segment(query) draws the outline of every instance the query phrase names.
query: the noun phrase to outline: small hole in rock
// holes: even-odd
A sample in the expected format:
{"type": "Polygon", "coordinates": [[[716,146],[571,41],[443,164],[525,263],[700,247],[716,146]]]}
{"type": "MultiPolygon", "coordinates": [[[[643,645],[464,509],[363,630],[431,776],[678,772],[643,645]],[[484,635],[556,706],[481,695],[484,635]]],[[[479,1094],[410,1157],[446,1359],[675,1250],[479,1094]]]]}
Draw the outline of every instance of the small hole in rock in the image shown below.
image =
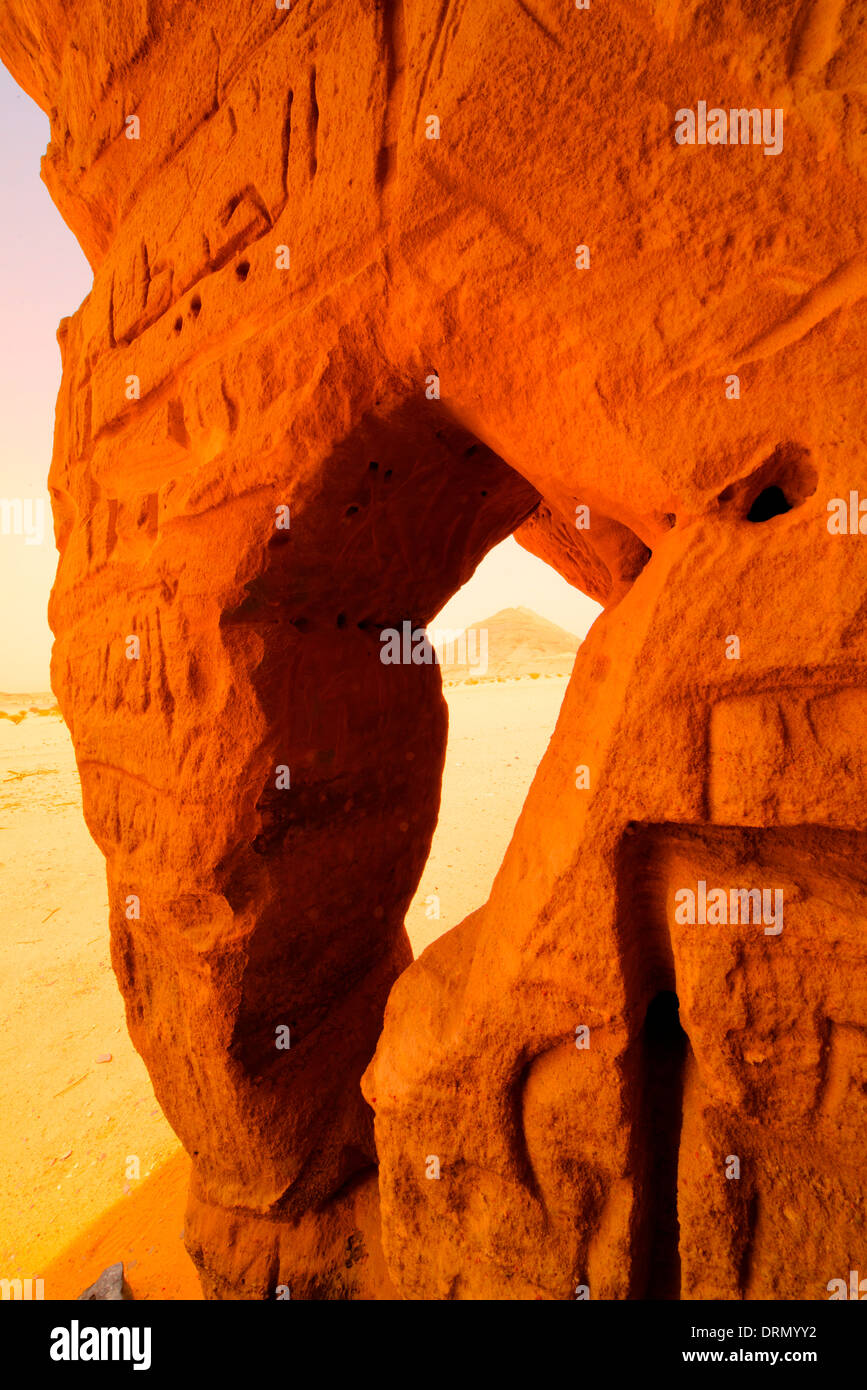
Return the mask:
{"type": "Polygon", "coordinates": [[[340,629],[346,628],[347,624],[347,618],[345,613],[341,613],[337,615],[337,628],[340,629]]]}
{"type": "Polygon", "coordinates": [[[347,517],[353,515],[357,513],[359,509],[357,506],[353,505],[348,507],[345,514],[347,517]]]}
{"type": "Polygon", "coordinates": [[[246,261],[241,261],[236,267],[235,272],[237,277],[242,281],[246,280],[250,269],[250,264],[246,261]]]}
{"type": "Polygon", "coordinates": [[[387,469],[384,475],[384,479],[387,481],[391,479],[393,470],[387,469]]]}
{"type": "Polygon", "coordinates": [[[374,472],[378,470],[379,466],[378,462],[374,461],[369,464],[369,471],[374,472]]]}
{"type": "Polygon", "coordinates": [[[779,486],[773,485],[764,489],[755,499],[747,515],[747,520],[754,523],[767,521],[775,516],[783,514],[791,510],[792,506],[779,486]]]}
{"type": "Polygon", "coordinates": [[[482,497],[487,497],[488,494],[486,490],[484,490],[480,493],[482,497]]]}
{"type": "Polygon", "coordinates": [[[202,306],[201,296],[197,295],[192,298],[190,306],[193,316],[198,316],[202,306]]]}
{"type": "Polygon", "coordinates": [[[182,329],[183,325],[183,321],[181,317],[176,319],[174,326],[174,330],[176,333],[180,333],[182,329]]]}
{"type": "Polygon", "coordinates": [[[818,472],[806,448],[796,443],[784,442],[749,475],[727,485],[718,496],[719,503],[727,507],[731,505],[736,515],[755,523],[763,522],[797,508],[816,492],[818,484],[818,472]]]}

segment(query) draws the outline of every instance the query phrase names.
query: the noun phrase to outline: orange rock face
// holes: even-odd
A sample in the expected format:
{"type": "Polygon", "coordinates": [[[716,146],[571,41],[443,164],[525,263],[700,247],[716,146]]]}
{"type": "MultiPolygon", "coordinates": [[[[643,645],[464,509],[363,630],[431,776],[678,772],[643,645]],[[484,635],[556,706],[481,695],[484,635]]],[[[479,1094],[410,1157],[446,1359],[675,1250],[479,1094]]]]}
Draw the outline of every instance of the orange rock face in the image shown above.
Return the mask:
{"type": "Polygon", "coordinates": [[[64,368],[50,481],[60,559],[51,608],[54,685],[75,740],[89,828],[108,859],[114,964],[159,1100],[195,1162],[186,1235],[208,1296],[363,1298],[820,1298],[863,1259],[867,1017],[864,878],[865,546],[856,524],[867,483],[863,418],[864,28],[856,0],[789,6],[605,5],[417,0],[274,4],[8,0],[0,20],[2,58],[53,123],[42,175],[94,267],[93,293],[59,331],[64,368]],[[428,622],[492,546],[511,533],[608,608],[580,651],[562,713],[487,905],[412,962],[403,923],[435,826],[447,723],[437,666],[382,663],[380,632],[428,622]],[[708,144],[717,112],[752,138],[708,144]]]}

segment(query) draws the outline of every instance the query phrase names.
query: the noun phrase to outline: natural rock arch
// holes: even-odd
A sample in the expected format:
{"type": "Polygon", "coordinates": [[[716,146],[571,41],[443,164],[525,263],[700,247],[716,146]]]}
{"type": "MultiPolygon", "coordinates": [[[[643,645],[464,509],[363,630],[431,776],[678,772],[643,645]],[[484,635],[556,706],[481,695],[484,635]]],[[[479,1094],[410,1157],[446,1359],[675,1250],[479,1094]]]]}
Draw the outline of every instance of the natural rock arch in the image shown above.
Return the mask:
{"type": "Polygon", "coordinates": [[[0,22],[3,59],[53,121],[44,179],[95,268],[93,293],[58,332],[64,361],[51,480],[60,562],[52,602],[53,680],[76,745],[88,824],[108,859],[114,959],[132,1029],[165,1110],[196,1162],[186,1237],[211,1295],[377,1297],[573,1297],[652,1297],[647,1233],[656,1221],[647,1119],[639,1103],[642,1037],[652,999],[675,989],[687,1038],[678,1178],[679,1297],[815,1297],[858,1262],[864,1122],[863,808],[864,568],[859,538],[829,532],[826,502],[865,487],[863,431],[854,408],[865,328],[852,310],[867,288],[853,209],[862,208],[858,5],[844,2],[831,29],[799,11],[615,3],[598,12],[493,0],[482,8],[418,0],[275,7],[239,0],[206,11],[189,0],[57,10],[52,0],[9,0],[0,22]],[[494,541],[518,528],[520,539],[609,606],[581,650],[563,708],[488,903],[411,965],[401,921],[433,827],[445,729],[435,670],[378,664],[375,630],[399,617],[427,620],[494,541]],[[675,890],[715,876],[724,886],[786,885],[784,934],[685,932],[673,919],[675,890]],[[674,112],[692,98],[786,111],[784,148],[678,146],[674,112]],[[385,772],[403,736],[420,798],[413,810],[406,771],[385,772]],[[278,1025],[298,1030],[288,1053],[267,1048],[278,1025]],[[742,1157],[741,1187],[719,1175],[727,1153],[742,1157]],[[573,527],[576,505],[590,506],[590,533],[573,527]],[[275,532],[277,507],[290,507],[291,530],[275,532]],[[590,789],[575,788],[577,763],[591,768],[590,789]]]}

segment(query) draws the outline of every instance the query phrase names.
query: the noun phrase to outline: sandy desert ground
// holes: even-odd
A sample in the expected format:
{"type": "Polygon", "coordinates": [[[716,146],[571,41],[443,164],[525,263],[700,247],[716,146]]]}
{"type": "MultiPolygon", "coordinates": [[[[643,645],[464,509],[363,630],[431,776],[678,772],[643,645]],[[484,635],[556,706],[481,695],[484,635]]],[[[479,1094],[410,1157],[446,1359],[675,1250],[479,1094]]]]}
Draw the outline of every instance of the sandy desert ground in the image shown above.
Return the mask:
{"type": "MultiPolygon", "coordinates": [[[[85,826],[71,740],[58,716],[32,714],[16,723],[0,718],[0,1110],[0,1277],[45,1278],[45,1298],[75,1297],[106,1265],[122,1258],[135,1297],[197,1297],[195,1276],[181,1244],[187,1160],[155,1100],[144,1065],[127,1038],[122,1000],[110,965],[104,863],[85,826]]],[[[439,824],[427,866],[406,919],[415,954],[485,901],[539,761],[552,734],[568,677],[542,677],[446,686],[450,731],[439,824]]]]}

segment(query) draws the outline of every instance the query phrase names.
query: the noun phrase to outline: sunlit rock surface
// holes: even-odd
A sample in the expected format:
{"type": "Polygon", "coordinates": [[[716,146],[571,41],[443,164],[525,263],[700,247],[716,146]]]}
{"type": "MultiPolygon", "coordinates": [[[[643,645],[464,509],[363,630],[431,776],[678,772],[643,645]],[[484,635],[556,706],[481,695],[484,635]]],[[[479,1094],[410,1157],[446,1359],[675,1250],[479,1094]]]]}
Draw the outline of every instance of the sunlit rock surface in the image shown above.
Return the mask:
{"type": "Polygon", "coordinates": [[[856,0],[788,6],[596,3],[586,12],[553,1],[252,3],[8,0],[0,16],[3,61],[52,120],[43,178],[94,267],[94,290],[58,333],[64,364],[50,482],[60,560],[52,602],[53,684],[75,741],[89,827],[108,860],[114,962],[130,1024],[166,1113],[195,1162],[186,1239],[209,1296],[368,1298],[816,1298],[863,1259],[867,989],[864,892],[865,540],[829,530],[828,501],[867,491],[863,419],[864,25],[856,0]],[[608,608],[580,650],[562,713],[488,903],[412,962],[403,924],[435,827],[447,722],[437,666],[380,662],[381,629],[429,622],[490,548],[510,533],[608,608]],[[715,107],[784,113],[781,147],[677,143],[677,112],[715,107]],[[784,926],[678,921],[680,892],[782,889],[784,926]]]}

